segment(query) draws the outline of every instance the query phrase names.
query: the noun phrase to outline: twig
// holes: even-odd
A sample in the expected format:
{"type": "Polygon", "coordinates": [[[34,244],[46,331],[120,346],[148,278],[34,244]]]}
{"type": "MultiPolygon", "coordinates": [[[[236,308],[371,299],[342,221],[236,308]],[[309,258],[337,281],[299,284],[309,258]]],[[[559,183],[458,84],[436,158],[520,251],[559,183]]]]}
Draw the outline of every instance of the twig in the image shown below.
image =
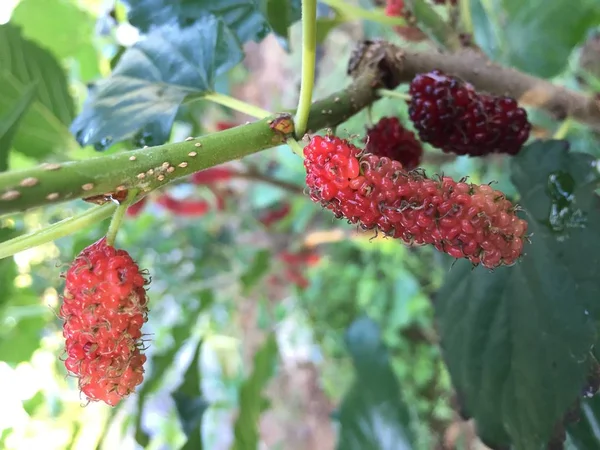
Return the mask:
{"type": "Polygon", "coordinates": [[[258,172],[256,171],[250,170],[246,172],[234,172],[232,175],[237,178],[263,182],[277,187],[296,195],[304,195],[303,187],[293,183],[291,183],[277,179],[263,173],[258,172]]]}

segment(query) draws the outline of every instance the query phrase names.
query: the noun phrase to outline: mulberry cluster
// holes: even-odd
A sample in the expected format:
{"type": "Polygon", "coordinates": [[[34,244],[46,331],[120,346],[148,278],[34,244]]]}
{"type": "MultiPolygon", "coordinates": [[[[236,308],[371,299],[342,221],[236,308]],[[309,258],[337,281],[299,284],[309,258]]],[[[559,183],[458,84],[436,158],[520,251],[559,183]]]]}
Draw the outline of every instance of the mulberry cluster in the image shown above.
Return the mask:
{"type": "Polygon", "coordinates": [[[384,156],[397,161],[401,163],[406,170],[411,170],[415,168],[420,164],[423,151],[422,145],[416,138],[414,133],[404,128],[397,117],[384,117],[373,127],[367,130],[366,145],[366,151],[380,157],[384,156]]]}
{"type": "Polygon", "coordinates": [[[390,236],[411,244],[432,244],[439,250],[457,258],[466,258],[475,265],[481,264],[488,268],[513,264],[521,256],[527,223],[516,216],[515,209],[502,193],[486,185],[479,186],[443,177],[437,180],[427,178],[424,173],[417,171],[406,172],[400,163],[389,158],[368,154],[344,140],[333,136],[315,136],[305,148],[306,181],[312,200],[331,210],[339,218],[345,218],[365,229],[377,229],[390,236]]]}
{"type": "Polygon", "coordinates": [[[63,303],[60,310],[60,317],[64,319],[63,334],[66,340],[66,367],[69,372],[79,378],[80,391],[91,401],[102,401],[112,406],[131,393],[143,381],[145,357],[142,353],[142,326],[147,320],[147,297],[145,287],[147,282],[142,272],[126,251],[109,246],[103,238],[85,249],[79,254],[67,272],[63,303]]]}
{"type": "Polygon", "coordinates": [[[517,102],[509,97],[497,97],[476,92],[472,85],[436,70],[428,73],[416,75],[410,85],[409,115],[421,139],[442,150],[460,155],[482,156],[493,153],[517,154],[528,138],[531,128],[526,111],[518,106],[517,102]]]}

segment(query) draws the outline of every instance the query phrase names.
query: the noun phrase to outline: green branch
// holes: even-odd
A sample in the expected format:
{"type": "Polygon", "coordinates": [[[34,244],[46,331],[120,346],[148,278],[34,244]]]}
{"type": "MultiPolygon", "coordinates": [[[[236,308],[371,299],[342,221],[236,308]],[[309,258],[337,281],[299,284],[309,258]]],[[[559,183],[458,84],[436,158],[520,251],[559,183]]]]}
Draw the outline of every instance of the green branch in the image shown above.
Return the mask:
{"type": "Polygon", "coordinates": [[[312,101],[315,74],[316,54],[316,28],[317,0],[302,0],[302,65],[301,84],[298,107],[295,119],[296,137],[300,139],[305,133],[312,101]]]}
{"type": "MultiPolygon", "coordinates": [[[[286,143],[287,139],[293,135],[294,127],[291,114],[277,114],[268,118],[197,138],[188,138],[183,142],[173,143],[78,161],[59,164],[46,164],[25,170],[0,173],[0,215],[21,211],[40,206],[131,189],[139,189],[143,194],[198,171],[286,143]]],[[[308,129],[313,131],[338,125],[377,99],[374,89],[378,75],[375,70],[366,72],[345,89],[313,104],[309,113],[308,129]]]]}
{"type": "Polygon", "coordinates": [[[418,27],[439,45],[450,50],[454,51],[461,48],[461,43],[458,35],[449,24],[444,21],[440,16],[426,0],[406,0],[406,4],[408,8],[414,15],[418,23],[418,27]]]}
{"type": "Polygon", "coordinates": [[[58,222],[44,229],[25,235],[16,238],[6,242],[0,243],[0,260],[19,252],[42,245],[73,233],[83,228],[93,225],[110,217],[116,209],[117,205],[111,202],[100,206],[95,206],[78,215],[58,222]]]}
{"type": "Polygon", "coordinates": [[[127,196],[125,200],[121,202],[114,214],[106,234],[106,244],[113,247],[116,240],[116,237],[124,218],[128,208],[133,202],[139,192],[135,189],[129,191],[127,196]]]}

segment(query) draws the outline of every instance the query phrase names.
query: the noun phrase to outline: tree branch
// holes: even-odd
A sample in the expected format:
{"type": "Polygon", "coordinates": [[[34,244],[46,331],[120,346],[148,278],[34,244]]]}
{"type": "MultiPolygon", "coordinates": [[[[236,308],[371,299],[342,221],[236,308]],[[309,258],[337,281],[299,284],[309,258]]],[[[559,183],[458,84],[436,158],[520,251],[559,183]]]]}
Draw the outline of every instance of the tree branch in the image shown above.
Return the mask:
{"type": "MultiPolygon", "coordinates": [[[[283,144],[295,132],[291,114],[286,113],[197,138],[188,138],[184,142],[172,143],[79,161],[60,164],[47,164],[25,170],[0,173],[0,215],[24,210],[52,203],[57,203],[136,188],[146,193],[175,180],[201,170],[283,144]]],[[[310,111],[308,126],[313,131],[338,125],[377,99],[374,89],[385,86],[380,82],[381,70],[367,70],[354,80],[347,88],[313,104],[310,111]]]]}
{"type": "Polygon", "coordinates": [[[564,120],[567,116],[600,130],[600,99],[579,92],[555,85],[545,80],[491,62],[484,54],[472,49],[464,49],[455,53],[421,52],[401,49],[391,44],[385,43],[389,47],[388,52],[396,55],[400,69],[399,77],[402,82],[409,82],[416,74],[438,69],[449,74],[454,75],[472,84],[478,89],[497,95],[508,95],[518,100],[521,104],[539,108],[549,113],[558,120],[564,120]]]}

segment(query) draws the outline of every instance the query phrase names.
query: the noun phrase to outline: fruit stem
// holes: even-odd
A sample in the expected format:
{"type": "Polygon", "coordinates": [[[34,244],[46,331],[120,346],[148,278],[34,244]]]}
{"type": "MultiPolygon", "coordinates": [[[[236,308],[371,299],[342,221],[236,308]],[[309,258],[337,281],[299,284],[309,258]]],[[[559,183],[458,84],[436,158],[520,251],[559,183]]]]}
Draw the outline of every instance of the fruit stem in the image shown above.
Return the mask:
{"type": "Polygon", "coordinates": [[[298,106],[294,122],[295,124],[295,134],[298,139],[302,138],[306,131],[310,109],[312,101],[315,74],[316,54],[316,28],[317,0],[302,0],[302,68],[300,92],[298,106]]]}
{"type": "MultiPolygon", "coordinates": [[[[471,11],[470,0],[459,0],[459,8],[462,28],[464,32],[473,35],[474,30],[472,16],[471,11]]],[[[450,1],[446,4],[450,7],[450,1]]]]}
{"type": "Polygon", "coordinates": [[[461,44],[459,36],[451,26],[443,20],[440,16],[426,0],[406,0],[406,5],[413,14],[417,20],[418,26],[422,30],[439,45],[449,50],[457,50],[461,48],[461,44]]]}
{"type": "Polygon", "coordinates": [[[286,142],[293,152],[302,158],[304,158],[304,154],[303,149],[297,141],[293,138],[289,138],[286,142]]]}
{"type": "Polygon", "coordinates": [[[214,103],[224,106],[252,117],[259,119],[263,119],[272,115],[272,113],[261,108],[247,103],[238,99],[216,92],[205,94],[199,98],[211,101],[214,103]]]}
{"type": "Polygon", "coordinates": [[[106,234],[106,241],[107,245],[115,247],[114,245],[118,231],[125,216],[126,212],[129,207],[133,202],[137,196],[140,190],[133,189],[128,192],[126,199],[120,203],[115,212],[110,223],[108,230],[106,234]]]}
{"type": "Polygon", "coordinates": [[[567,117],[561,124],[557,129],[554,134],[553,137],[554,140],[561,140],[565,138],[574,122],[572,118],[571,117],[567,117]]]}
{"type": "Polygon", "coordinates": [[[392,98],[396,98],[408,101],[411,99],[411,96],[408,94],[396,91],[385,89],[378,89],[376,92],[378,95],[392,98]]]}
{"type": "Polygon", "coordinates": [[[349,17],[355,19],[360,19],[391,26],[402,26],[407,24],[403,17],[398,17],[388,16],[381,12],[368,10],[356,6],[345,2],[342,0],[321,0],[321,3],[327,5],[338,12],[342,16],[349,17]]]}
{"type": "Polygon", "coordinates": [[[41,230],[0,243],[0,259],[8,257],[20,252],[55,240],[102,221],[111,216],[118,205],[110,202],[103,205],[90,208],[85,211],[74,216],[63,220],[41,230]]]}
{"type": "Polygon", "coordinates": [[[286,191],[293,194],[302,195],[304,190],[302,186],[292,183],[277,179],[265,174],[258,171],[253,170],[249,170],[245,172],[234,172],[232,175],[237,178],[249,180],[249,181],[262,182],[268,184],[286,191]]]}

